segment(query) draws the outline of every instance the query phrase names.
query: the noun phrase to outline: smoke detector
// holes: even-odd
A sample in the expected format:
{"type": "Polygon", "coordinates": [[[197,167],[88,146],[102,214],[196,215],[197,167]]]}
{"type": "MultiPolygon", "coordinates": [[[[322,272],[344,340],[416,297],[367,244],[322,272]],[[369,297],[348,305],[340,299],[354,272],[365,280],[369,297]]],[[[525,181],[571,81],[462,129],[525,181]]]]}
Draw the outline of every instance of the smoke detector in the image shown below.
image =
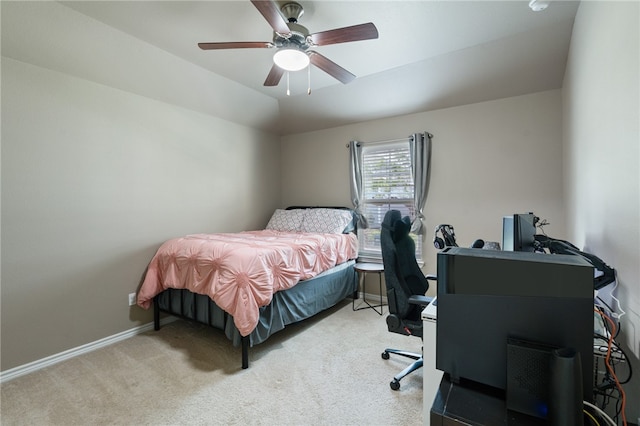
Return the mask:
{"type": "Polygon", "coordinates": [[[529,6],[533,11],[537,12],[545,10],[549,6],[550,2],[550,0],[532,0],[529,2],[529,6]]]}

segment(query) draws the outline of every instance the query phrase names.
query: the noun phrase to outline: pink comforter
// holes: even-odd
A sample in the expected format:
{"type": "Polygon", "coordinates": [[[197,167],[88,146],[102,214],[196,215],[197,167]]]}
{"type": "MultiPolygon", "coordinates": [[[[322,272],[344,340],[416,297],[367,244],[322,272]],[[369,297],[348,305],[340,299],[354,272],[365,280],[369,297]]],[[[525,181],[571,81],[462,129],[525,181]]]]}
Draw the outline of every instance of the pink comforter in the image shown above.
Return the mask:
{"type": "Polygon", "coordinates": [[[268,230],[235,233],[211,234],[198,234],[169,240],[160,247],[150,263],[143,283],[137,297],[137,304],[145,309],[150,307],[153,297],[168,288],[187,289],[195,293],[206,294],[221,308],[232,315],[236,326],[242,336],[248,336],[257,325],[260,307],[269,304],[275,292],[292,287],[299,281],[311,278],[323,271],[357,256],[357,237],[353,234],[328,234],[290,233],[268,230]]]}

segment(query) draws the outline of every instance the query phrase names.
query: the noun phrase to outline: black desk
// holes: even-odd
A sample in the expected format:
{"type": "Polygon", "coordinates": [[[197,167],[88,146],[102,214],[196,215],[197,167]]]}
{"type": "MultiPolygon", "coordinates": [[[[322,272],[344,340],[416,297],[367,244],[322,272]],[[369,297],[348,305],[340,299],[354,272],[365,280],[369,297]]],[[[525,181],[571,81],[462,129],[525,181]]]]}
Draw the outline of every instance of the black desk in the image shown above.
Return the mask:
{"type": "Polygon", "coordinates": [[[467,383],[463,385],[453,384],[445,373],[442,378],[430,412],[430,424],[440,426],[481,425],[515,425],[522,426],[546,424],[545,420],[507,410],[503,392],[486,386],[474,383],[467,383]]]}

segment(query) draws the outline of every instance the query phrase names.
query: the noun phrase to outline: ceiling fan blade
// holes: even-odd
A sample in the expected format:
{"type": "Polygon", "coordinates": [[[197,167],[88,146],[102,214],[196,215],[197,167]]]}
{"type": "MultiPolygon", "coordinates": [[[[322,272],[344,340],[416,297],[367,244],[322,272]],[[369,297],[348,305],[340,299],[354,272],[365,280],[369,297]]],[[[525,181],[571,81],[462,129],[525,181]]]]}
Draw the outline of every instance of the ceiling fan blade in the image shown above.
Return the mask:
{"type": "Polygon", "coordinates": [[[285,71],[276,65],[274,64],[271,69],[264,83],[264,86],[277,86],[283,75],[285,71]]]}
{"type": "Polygon", "coordinates": [[[338,65],[324,56],[314,51],[309,51],[310,62],[314,65],[324,71],[344,84],[347,84],[353,80],[356,76],[338,65]]]}
{"type": "Polygon", "coordinates": [[[291,33],[286,21],[280,12],[277,5],[273,1],[267,0],[251,0],[251,2],[263,16],[276,33],[283,35],[286,35],[291,33]]]}
{"type": "Polygon", "coordinates": [[[270,48],[275,46],[270,42],[208,42],[204,43],[198,43],[198,47],[199,47],[203,50],[228,49],[247,48],[270,48]]]}
{"type": "Polygon", "coordinates": [[[363,24],[340,28],[321,32],[312,34],[309,36],[313,44],[319,46],[356,41],[374,39],[378,39],[378,30],[372,22],[363,24]]]}

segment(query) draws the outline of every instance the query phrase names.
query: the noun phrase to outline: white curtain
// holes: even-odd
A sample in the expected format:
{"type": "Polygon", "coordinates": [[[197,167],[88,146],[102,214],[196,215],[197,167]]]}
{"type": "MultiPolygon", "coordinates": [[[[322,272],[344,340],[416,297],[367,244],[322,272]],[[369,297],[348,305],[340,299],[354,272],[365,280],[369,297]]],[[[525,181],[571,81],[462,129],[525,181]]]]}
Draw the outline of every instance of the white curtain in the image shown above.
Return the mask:
{"type": "Polygon", "coordinates": [[[428,192],[430,177],[431,141],[432,135],[426,132],[413,134],[409,141],[412,170],[414,185],[414,196],[415,218],[412,224],[411,232],[421,235],[424,229],[424,208],[428,192]]]}
{"type": "Polygon", "coordinates": [[[349,145],[350,155],[350,169],[351,181],[350,185],[352,202],[358,218],[358,223],[357,225],[359,229],[364,229],[368,227],[368,223],[366,218],[361,209],[363,193],[362,162],[362,144],[356,141],[351,141],[349,145]]]}

